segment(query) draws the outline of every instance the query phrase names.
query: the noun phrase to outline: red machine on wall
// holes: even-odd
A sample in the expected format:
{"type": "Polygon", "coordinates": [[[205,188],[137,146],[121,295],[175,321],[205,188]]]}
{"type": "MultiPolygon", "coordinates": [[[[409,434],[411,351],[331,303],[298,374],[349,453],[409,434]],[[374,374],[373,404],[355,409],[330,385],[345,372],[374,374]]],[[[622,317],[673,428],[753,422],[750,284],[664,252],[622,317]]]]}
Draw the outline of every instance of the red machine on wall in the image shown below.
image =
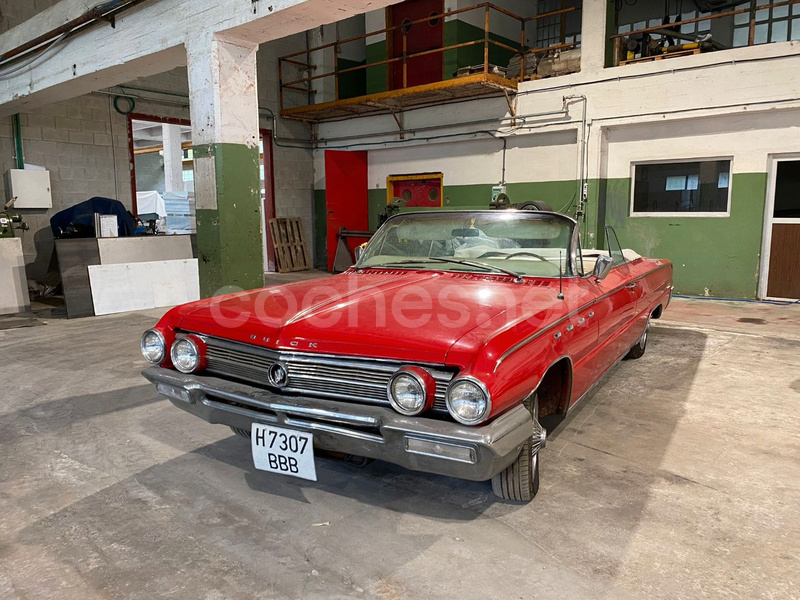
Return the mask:
{"type": "Polygon", "coordinates": [[[402,198],[404,207],[442,207],[442,189],[443,173],[425,173],[411,175],[394,175],[387,177],[387,204],[391,203],[394,198],[402,198]]]}

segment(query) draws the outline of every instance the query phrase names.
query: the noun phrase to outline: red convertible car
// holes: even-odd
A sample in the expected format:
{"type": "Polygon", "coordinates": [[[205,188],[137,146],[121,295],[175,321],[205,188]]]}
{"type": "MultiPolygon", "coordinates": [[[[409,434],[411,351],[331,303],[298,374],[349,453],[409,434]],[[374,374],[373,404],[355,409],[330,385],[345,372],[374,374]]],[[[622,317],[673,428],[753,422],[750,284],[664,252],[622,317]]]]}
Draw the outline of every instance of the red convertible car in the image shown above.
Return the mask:
{"type": "Polygon", "coordinates": [[[672,296],[672,264],[668,261],[643,258],[621,247],[613,230],[606,229],[606,251],[581,250],[578,223],[567,216],[550,212],[507,210],[499,211],[438,211],[399,214],[387,220],[360,254],[354,268],[333,277],[226,295],[177,306],[141,337],[142,355],[153,365],[142,372],[175,405],[211,423],[223,423],[250,440],[255,468],[316,480],[315,453],[381,459],[415,470],[480,481],[491,480],[495,494],[514,501],[530,501],[539,486],[539,452],[545,444],[546,424],[566,415],[621,358],[638,358],[645,352],[650,320],[659,318],[672,296]]]}

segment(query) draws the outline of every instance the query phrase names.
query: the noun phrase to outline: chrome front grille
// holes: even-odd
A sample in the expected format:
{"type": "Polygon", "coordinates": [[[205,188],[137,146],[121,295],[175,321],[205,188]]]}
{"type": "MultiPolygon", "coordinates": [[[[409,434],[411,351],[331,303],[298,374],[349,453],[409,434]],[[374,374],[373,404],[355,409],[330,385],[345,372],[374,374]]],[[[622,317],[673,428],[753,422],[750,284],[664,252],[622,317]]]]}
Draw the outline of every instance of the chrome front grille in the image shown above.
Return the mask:
{"type": "MultiPolygon", "coordinates": [[[[335,399],[384,405],[389,406],[386,388],[393,373],[406,363],[355,358],[348,358],[271,350],[200,335],[206,343],[207,372],[221,377],[241,380],[259,386],[270,388],[267,375],[270,366],[279,361],[286,366],[289,381],[281,393],[304,394],[335,399]]],[[[445,394],[447,386],[455,374],[444,369],[425,366],[437,383],[434,411],[446,413],[445,394]]]]}

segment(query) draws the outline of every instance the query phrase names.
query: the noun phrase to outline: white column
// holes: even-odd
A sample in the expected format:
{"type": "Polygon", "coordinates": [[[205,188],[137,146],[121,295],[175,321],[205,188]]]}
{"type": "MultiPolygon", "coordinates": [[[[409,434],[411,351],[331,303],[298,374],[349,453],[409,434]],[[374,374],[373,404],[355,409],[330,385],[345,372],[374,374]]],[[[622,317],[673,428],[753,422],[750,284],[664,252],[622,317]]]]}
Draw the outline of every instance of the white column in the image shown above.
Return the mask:
{"type": "Polygon", "coordinates": [[[581,56],[581,74],[602,71],[605,65],[605,60],[607,37],[607,23],[609,7],[609,0],[584,0],[582,6],[581,56]]]}
{"type": "Polygon", "coordinates": [[[181,129],[179,125],[163,123],[162,125],[163,153],[165,176],[165,191],[169,192],[184,191],[183,173],[183,151],[182,144],[181,129]]]}
{"type": "Polygon", "coordinates": [[[202,145],[216,143],[229,143],[242,144],[252,147],[258,147],[259,131],[256,62],[258,44],[237,39],[229,39],[217,34],[212,36],[199,35],[198,39],[187,45],[187,56],[193,145],[202,145]]]}
{"type": "Polygon", "coordinates": [[[257,44],[241,40],[199,35],[187,48],[187,59],[190,99],[198,245],[201,292],[205,298],[228,286],[251,289],[263,286],[264,263],[262,217],[263,210],[259,181],[259,129],[256,64],[257,44]]]}

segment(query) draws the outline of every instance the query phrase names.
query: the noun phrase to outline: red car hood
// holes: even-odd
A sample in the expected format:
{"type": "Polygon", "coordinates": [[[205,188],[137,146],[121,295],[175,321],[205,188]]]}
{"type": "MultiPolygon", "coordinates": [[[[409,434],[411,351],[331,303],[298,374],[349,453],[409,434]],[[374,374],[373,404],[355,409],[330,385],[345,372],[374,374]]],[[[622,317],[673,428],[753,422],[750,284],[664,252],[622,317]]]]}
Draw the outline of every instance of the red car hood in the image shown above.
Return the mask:
{"type": "Polygon", "coordinates": [[[403,270],[354,272],[326,278],[228,295],[185,305],[177,310],[180,321],[172,325],[180,329],[271,348],[444,364],[449,348],[474,328],[505,312],[512,318],[520,316],[520,306],[529,314],[552,318],[553,310],[546,310],[556,303],[555,293],[546,282],[531,280],[518,284],[503,276],[484,276],[403,270]]]}

